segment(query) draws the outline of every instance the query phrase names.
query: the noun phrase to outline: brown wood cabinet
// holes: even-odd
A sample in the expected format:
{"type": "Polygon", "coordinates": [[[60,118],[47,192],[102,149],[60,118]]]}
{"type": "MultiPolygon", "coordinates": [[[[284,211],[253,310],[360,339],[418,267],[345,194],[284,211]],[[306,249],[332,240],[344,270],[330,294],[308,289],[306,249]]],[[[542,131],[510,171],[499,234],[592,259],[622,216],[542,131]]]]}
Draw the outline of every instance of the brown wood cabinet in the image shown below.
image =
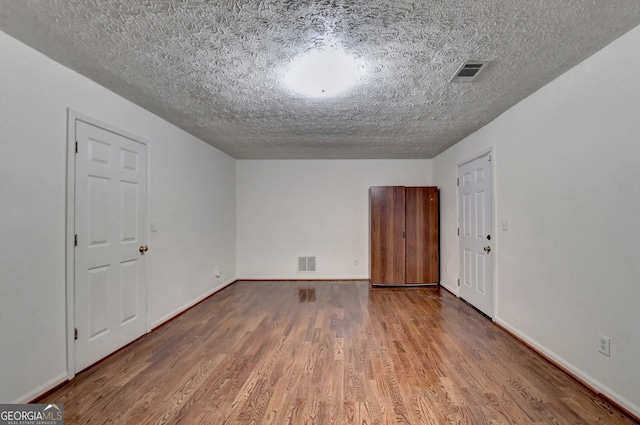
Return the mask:
{"type": "Polygon", "coordinates": [[[438,284],[439,276],[438,189],[433,187],[377,186],[370,188],[369,194],[370,202],[370,280],[372,284],[402,285],[407,284],[438,284]]]}

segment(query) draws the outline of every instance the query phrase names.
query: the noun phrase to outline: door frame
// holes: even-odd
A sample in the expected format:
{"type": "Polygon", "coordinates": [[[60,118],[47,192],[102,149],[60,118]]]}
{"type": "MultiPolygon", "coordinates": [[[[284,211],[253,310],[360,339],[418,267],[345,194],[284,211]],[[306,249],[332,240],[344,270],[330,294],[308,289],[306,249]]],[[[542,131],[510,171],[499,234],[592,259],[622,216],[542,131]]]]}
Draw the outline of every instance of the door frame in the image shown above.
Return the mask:
{"type": "MultiPolygon", "coordinates": [[[[491,146],[456,163],[455,170],[455,178],[457,179],[460,166],[468,163],[487,155],[491,155],[492,201],[491,199],[492,213],[490,218],[492,225],[493,238],[492,245],[493,249],[490,261],[492,276],[492,280],[490,283],[492,286],[492,321],[495,321],[497,316],[497,295],[498,291],[497,266],[497,261],[499,253],[498,244],[499,237],[497,233],[498,229],[497,224],[497,199],[496,162],[496,151],[495,146],[491,146]]],[[[460,263],[461,253],[461,248],[462,250],[459,233],[455,240],[457,246],[456,255],[456,261],[458,264],[458,272],[457,297],[461,299],[460,292],[460,282],[462,270],[461,271],[462,264],[460,263]]],[[[458,187],[456,179],[456,200],[457,228],[459,232],[461,227],[460,185],[458,187]]]]}
{"type": "MultiPolygon", "coordinates": [[[[150,170],[149,151],[150,145],[147,140],[104,122],[67,107],[67,157],[66,190],[66,216],[65,241],[66,245],[65,256],[66,304],[67,372],[67,379],[72,379],[75,375],[75,340],[74,336],[75,322],[75,225],[76,213],[75,209],[76,181],[76,152],[75,148],[76,136],[76,121],[81,121],[91,125],[133,140],[146,146],[147,150],[147,189],[144,202],[147,204],[145,222],[149,223],[149,180],[150,170]]],[[[150,332],[149,316],[147,307],[146,328],[146,333],[150,332]]],[[[145,301],[148,305],[148,284],[145,284],[146,293],[145,301]]],[[[144,229],[146,241],[149,237],[148,226],[144,229]]],[[[145,262],[145,277],[148,276],[147,269],[147,262],[145,262]]]]}

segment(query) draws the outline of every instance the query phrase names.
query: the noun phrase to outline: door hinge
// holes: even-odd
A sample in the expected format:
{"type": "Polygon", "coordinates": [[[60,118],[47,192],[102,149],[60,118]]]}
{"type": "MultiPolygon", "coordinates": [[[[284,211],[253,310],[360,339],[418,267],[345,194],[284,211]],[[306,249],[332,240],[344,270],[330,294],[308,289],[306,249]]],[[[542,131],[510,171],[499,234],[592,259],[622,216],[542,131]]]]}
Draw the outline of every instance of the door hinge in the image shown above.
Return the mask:
{"type": "Polygon", "coordinates": [[[78,143],[76,140],[75,145],[75,152],[77,155],[78,151],[78,143]]]}
{"type": "Polygon", "coordinates": [[[74,340],[78,340],[78,329],[76,328],[74,328],[74,340]]]}
{"type": "Polygon", "coordinates": [[[76,233],[74,236],[74,246],[76,246],[77,248],[78,244],[78,236],[76,233]]]}
{"type": "Polygon", "coordinates": [[[406,237],[406,231],[403,231],[403,235],[402,236],[404,240],[406,237]]]}
{"type": "Polygon", "coordinates": [[[460,285],[460,279],[457,280],[458,286],[459,288],[460,285]]]}
{"type": "Polygon", "coordinates": [[[460,236],[460,230],[458,227],[457,231],[457,235],[460,236]]]}
{"type": "Polygon", "coordinates": [[[460,180],[458,176],[457,181],[457,186],[459,186],[459,184],[460,180]]]}

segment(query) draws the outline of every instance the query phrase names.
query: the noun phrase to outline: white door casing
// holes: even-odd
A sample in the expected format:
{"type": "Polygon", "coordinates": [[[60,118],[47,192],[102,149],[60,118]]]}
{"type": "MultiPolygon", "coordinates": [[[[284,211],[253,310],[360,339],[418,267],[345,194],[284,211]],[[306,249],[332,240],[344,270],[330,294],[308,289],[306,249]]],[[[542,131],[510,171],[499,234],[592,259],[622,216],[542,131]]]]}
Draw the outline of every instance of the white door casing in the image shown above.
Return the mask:
{"type": "Polygon", "coordinates": [[[493,274],[494,238],[492,226],[493,220],[493,190],[491,152],[458,167],[458,187],[460,235],[459,239],[460,261],[460,297],[488,316],[493,317],[493,301],[494,295],[493,274]]]}
{"type": "Polygon", "coordinates": [[[139,337],[147,331],[145,257],[141,247],[146,247],[146,208],[147,160],[146,145],[131,138],[77,119],[74,124],[77,147],[75,158],[75,235],[77,242],[74,252],[74,320],[77,336],[75,343],[75,373],[80,371],[139,337]]]}

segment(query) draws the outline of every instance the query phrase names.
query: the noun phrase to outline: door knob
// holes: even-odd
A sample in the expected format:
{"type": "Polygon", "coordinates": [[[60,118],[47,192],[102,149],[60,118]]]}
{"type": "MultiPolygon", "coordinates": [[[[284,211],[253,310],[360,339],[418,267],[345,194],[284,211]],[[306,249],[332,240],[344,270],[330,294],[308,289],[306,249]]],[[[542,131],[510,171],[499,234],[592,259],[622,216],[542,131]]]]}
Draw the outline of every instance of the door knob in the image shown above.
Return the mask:
{"type": "Polygon", "coordinates": [[[491,247],[489,246],[487,246],[483,248],[485,252],[489,253],[490,251],[491,253],[491,247]]]}
{"type": "Polygon", "coordinates": [[[139,252],[142,254],[140,255],[144,255],[145,252],[148,251],[148,247],[145,245],[143,245],[139,247],[139,252]]]}

